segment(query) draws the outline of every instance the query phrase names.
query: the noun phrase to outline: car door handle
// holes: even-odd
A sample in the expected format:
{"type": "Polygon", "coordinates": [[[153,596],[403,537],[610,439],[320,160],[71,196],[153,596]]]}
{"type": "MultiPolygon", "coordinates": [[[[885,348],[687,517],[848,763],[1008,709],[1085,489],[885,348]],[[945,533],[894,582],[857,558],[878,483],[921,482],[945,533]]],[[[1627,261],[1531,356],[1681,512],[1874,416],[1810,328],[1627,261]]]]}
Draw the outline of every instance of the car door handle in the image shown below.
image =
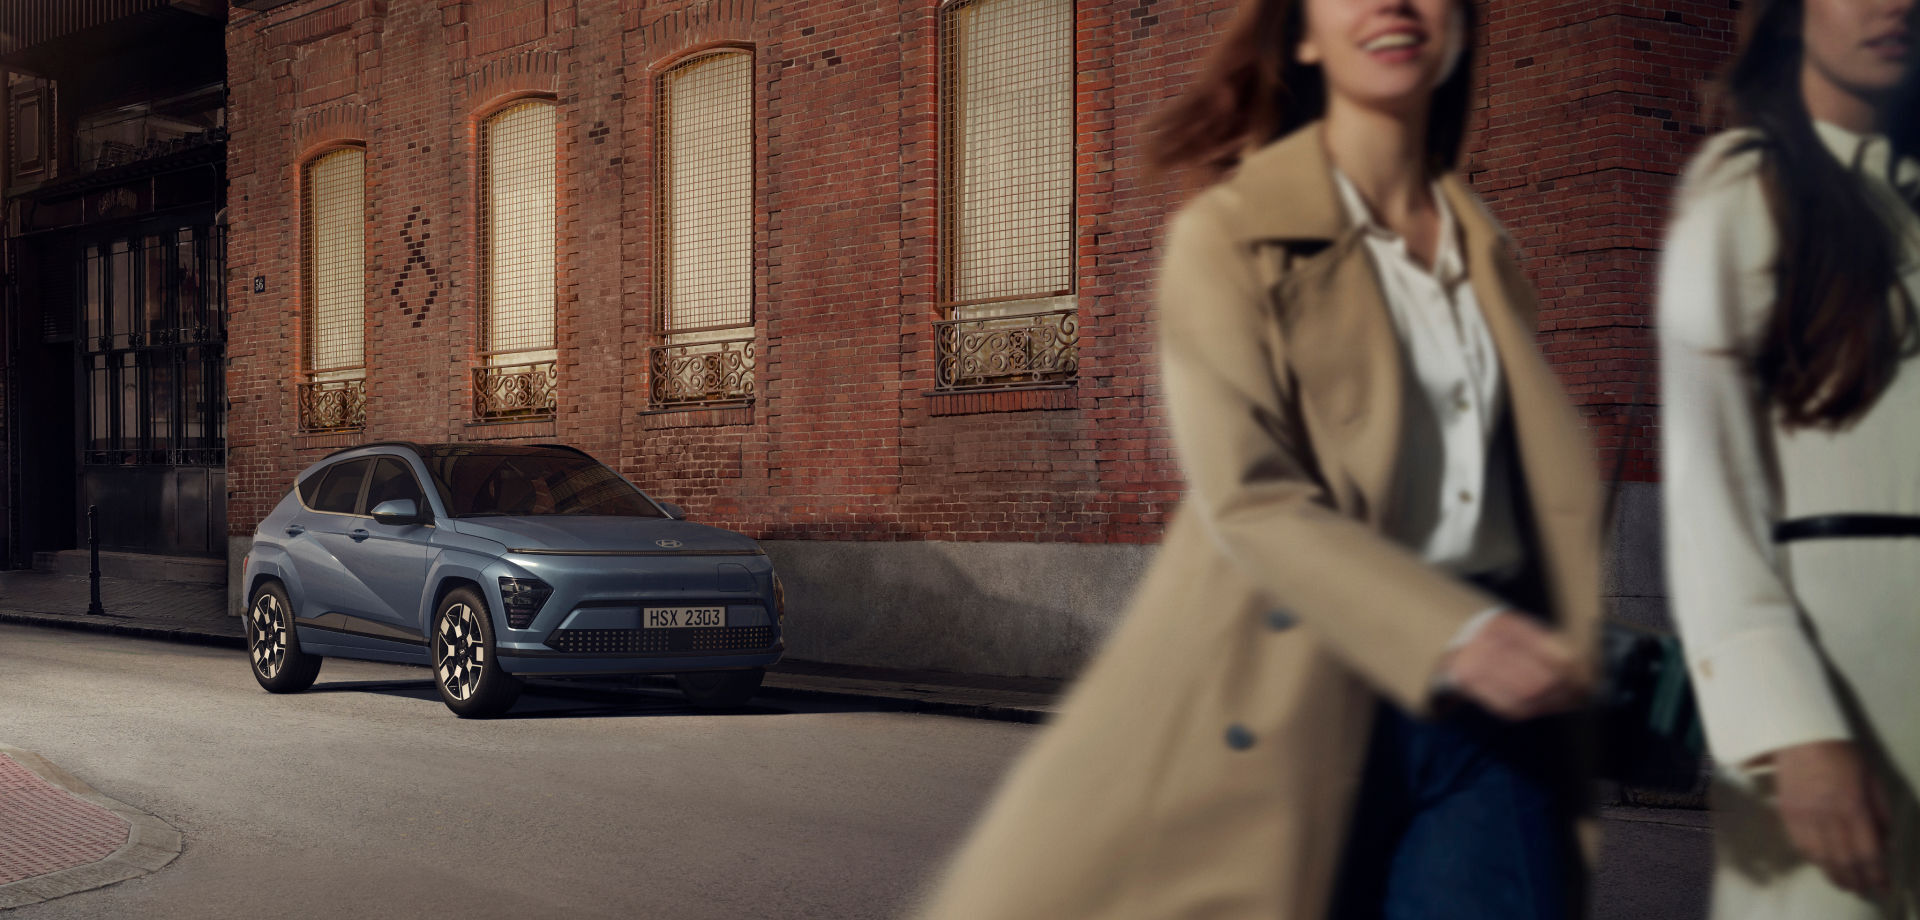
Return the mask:
{"type": "Polygon", "coordinates": [[[363,528],[356,528],[350,532],[350,537],[357,542],[363,541],[370,537],[370,532],[363,528]]]}
{"type": "Polygon", "coordinates": [[[304,526],[297,524],[292,524],[285,528],[285,531],[288,536],[297,536],[305,532],[304,526]]]}

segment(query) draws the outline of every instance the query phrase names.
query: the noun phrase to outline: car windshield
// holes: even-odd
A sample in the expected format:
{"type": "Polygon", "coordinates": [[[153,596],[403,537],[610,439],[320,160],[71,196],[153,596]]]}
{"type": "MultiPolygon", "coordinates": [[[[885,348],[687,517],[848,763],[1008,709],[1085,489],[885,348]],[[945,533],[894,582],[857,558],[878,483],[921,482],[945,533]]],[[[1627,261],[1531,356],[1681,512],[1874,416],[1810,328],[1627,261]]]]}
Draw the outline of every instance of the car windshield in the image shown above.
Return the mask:
{"type": "Polygon", "coordinates": [[[505,447],[490,450],[463,448],[435,451],[424,458],[450,515],[457,517],[492,515],[597,515],[659,518],[665,516],[644,495],[604,465],[585,456],[556,450],[505,447]]]}

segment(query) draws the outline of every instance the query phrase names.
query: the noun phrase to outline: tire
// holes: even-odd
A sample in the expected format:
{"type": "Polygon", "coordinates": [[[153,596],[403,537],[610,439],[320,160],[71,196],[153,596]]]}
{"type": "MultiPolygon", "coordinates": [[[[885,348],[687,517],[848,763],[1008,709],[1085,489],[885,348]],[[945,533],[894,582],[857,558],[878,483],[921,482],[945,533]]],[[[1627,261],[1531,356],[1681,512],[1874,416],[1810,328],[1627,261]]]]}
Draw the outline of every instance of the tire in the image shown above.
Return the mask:
{"type": "Polygon", "coordinates": [[[436,611],[431,639],[435,688],[448,708],[461,718],[492,718],[505,712],[517,701],[524,683],[500,669],[490,615],[481,596],[471,588],[459,588],[448,594],[436,611]]]}
{"type": "Polygon", "coordinates": [[[324,658],[301,651],[293,624],[291,604],[283,586],[277,582],[265,582],[254,594],[245,617],[250,669],[260,686],[271,693],[297,693],[307,689],[314,683],[324,658]]]}
{"type": "Polygon", "coordinates": [[[730,709],[745,705],[761,686],[765,675],[764,667],[744,670],[708,671],[680,673],[675,676],[680,690],[687,701],[697,708],[709,710],[730,709]]]}

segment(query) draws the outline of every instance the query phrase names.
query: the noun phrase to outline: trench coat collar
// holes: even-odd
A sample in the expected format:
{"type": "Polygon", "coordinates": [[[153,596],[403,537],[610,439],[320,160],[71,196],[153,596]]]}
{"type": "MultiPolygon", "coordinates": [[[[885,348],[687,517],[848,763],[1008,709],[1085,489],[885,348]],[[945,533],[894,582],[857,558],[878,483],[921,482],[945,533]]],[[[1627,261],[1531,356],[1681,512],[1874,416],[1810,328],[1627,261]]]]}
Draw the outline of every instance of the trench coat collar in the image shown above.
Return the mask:
{"type": "MultiPolygon", "coordinates": [[[[1345,213],[1323,141],[1323,122],[1315,121],[1245,156],[1228,183],[1245,203],[1235,235],[1244,243],[1324,244],[1324,255],[1299,266],[1305,272],[1323,274],[1334,283],[1310,288],[1338,292],[1337,302],[1301,303],[1300,334],[1327,333],[1323,340],[1300,343],[1300,352],[1345,354],[1346,360],[1295,362],[1303,390],[1342,391],[1364,376],[1373,385],[1356,387],[1369,396],[1343,404],[1336,418],[1340,457],[1367,518],[1377,518],[1388,502],[1400,445],[1406,359],[1375,271],[1357,241],[1363,230],[1345,213]]],[[[1514,257],[1512,241],[1457,173],[1446,173],[1437,182],[1456,219],[1469,278],[1499,355],[1528,492],[1536,512],[1581,512],[1586,502],[1558,486],[1569,479],[1551,471],[1590,468],[1583,438],[1564,410],[1559,383],[1533,344],[1537,302],[1514,257]]]]}
{"type": "Polygon", "coordinates": [[[1344,213],[1332,175],[1332,164],[1323,144],[1323,122],[1315,121],[1245,156],[1227,183],[1235,187],[1246,201],[1260,204],[1246,211],[1238,234],[1244,241],[1331,241],[1357,229],[1344,213]]]}

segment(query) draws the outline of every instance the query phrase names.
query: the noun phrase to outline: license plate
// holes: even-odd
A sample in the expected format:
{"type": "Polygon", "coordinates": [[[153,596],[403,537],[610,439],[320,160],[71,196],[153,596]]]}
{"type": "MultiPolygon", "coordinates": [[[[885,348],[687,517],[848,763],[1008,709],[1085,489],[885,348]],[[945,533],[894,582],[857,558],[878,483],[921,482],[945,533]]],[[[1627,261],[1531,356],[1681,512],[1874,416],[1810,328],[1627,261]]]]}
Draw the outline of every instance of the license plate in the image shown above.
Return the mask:
{"type": "Polygon", "coordinates": [[[657,607],[644,609],[644,628],[691,628],[724,627],[726,623],[726,607],[657,607]]]}

